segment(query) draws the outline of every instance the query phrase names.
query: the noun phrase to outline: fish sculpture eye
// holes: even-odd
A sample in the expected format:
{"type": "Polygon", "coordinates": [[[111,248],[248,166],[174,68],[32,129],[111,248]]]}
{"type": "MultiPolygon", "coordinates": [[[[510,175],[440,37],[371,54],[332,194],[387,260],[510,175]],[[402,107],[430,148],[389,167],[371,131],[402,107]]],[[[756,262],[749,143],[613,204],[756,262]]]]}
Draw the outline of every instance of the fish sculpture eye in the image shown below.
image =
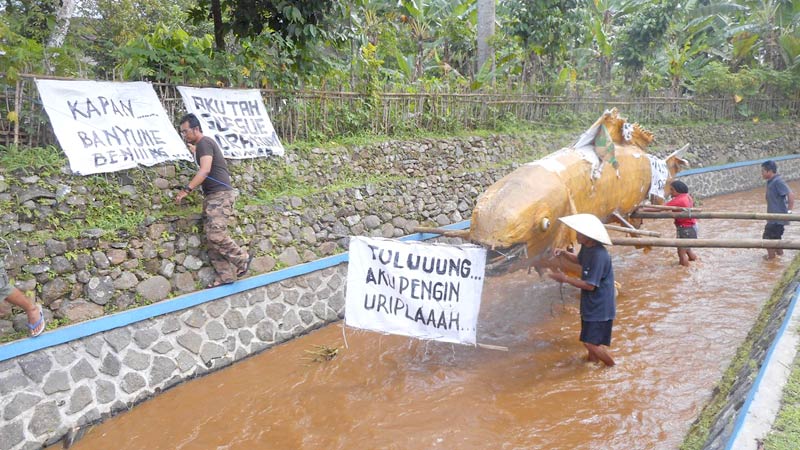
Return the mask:
{"type": "Polygon", "coordinates": [[[542,231],[546,231],[550,226],[550,220],[547,218],[543,218],[540,225],[542,231]]]}

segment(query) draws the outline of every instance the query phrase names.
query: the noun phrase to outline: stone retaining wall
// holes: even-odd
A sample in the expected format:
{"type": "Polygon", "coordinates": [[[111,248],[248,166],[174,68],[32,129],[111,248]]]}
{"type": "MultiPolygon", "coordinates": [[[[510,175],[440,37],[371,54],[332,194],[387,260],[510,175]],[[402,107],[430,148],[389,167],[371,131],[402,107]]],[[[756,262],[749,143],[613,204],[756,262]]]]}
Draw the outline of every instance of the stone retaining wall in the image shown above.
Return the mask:
{"type": "MultiPolygon", "coordinates": [[[[703,171],[686,175],[680,175],[680,179],[688,185],[694,198],[708,197],[747,190],[765,186],[765,181],[761,176],[760,162],[755,162],[751,164],[732,164],[728,166],[721,166],[723,170],[703,171]]],[[[786,181],[800,178],[800,158],[777,160],[778,172],[786,181]]],[[[764,205],[751,205],[745,210],[755,212],[767,212],[764,205]]]]}
{"type": "MultiPolygon", "coordinates": [[[[258,352],[341,318],[344,312],[344,294],[347,265],[341,263],[310,273],[261,286],[183,310],[150,318],[124,327],[93,335],[0,362],[0,450],[32,448],[51,443],[70,435],[78,427],[103,420],[179,383],[221,368],[258,352]]],[[[693,175],[691,182],[712,192],[730,187],[726,169],[722,173],[714,171],[693,175]]],[[[800,159],[781,164],[786,178],[800,178],[800,159]]],[[[756,163],[745,170],[760,172],[756,163]]]]}

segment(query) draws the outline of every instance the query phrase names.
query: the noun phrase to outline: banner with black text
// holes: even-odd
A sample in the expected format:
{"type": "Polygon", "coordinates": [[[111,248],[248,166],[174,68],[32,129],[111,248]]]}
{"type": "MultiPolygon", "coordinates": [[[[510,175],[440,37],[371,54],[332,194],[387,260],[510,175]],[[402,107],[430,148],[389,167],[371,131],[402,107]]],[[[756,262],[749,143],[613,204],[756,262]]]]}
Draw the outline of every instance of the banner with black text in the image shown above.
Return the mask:
{"type": "Polygon", "coordinates": [[[486,253],[484,248],[472,245],[455,246],[409,242],[380,238],[350,237],[345,314],[345,324],[353,327],[420,338],[475,345],[477,322],[482,292],[486,253]]]}
{"type": "Polygon", "coordinates": [[[192,161],[192,156],[168,116],[151,85],[144,82],[122,82],[43,80],[36,79],[36,83],[41,98],[59,143],[69,160],[71,170],[78,175],[113,172],[142,165],[151,166],[165,161],[182,159],[192,161]]]}
{"type": "Polygon", "coordinates": [[[200,119],[203,134],[212,138],[216,141],[226,158],[242,159],[276,155],[281,157],[284,153],[284,148],[280,142],[271,122],[259,90],[253,89],[246,90],[207,88],[195,88],[180,85],[178,89],[181,94],[187,112],[195,114],[200,119]]]}

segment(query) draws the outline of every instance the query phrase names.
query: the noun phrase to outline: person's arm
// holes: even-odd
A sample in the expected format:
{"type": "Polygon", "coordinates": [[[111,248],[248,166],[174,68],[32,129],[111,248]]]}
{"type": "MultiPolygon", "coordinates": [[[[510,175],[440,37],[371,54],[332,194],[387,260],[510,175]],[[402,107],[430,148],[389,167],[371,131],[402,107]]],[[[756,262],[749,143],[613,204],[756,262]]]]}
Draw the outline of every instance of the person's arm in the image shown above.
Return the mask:
{"type": "Polygon", "coordinates": [[[187,188],[182,189],[176,196],[176,203],[181,203],[184,198],[193,190],[200,186],[210,173],[214,156],[208,155],[200,156],[199,167],[197,172],[187,185],[187,188]]]}
{"type": "Polygon", "coordinates": [[[787,204],[789,212],[793,211],[795,198],[793,191],[790,190],[787,195],[787,204]]]}
{"type": "Polygon", "coordinates": [[[552,279],[559,282],[565,282],[574,286],[580,289],[588,291],[594,291],[597,287],[583,280],[576,278],[571,277],[561,272],[554,272],[550,271],[547,275],[552,279]]]}
{"type": "Polygon", "coordinates": [[[555,257],[562,257],[566,259],[570,263],[578,264],[577,254],[568,250],[564,249],[557,248],[552,250],[552,255],[555,257]]]}
{"type": "Polygon", "coordinates": [[[199,165],[199,169],[195,175],[190,181],[187,187],[193,190],[200,187],[211,171],[213,160],[213,155],[205,155],[200,157],[199,165]]]}

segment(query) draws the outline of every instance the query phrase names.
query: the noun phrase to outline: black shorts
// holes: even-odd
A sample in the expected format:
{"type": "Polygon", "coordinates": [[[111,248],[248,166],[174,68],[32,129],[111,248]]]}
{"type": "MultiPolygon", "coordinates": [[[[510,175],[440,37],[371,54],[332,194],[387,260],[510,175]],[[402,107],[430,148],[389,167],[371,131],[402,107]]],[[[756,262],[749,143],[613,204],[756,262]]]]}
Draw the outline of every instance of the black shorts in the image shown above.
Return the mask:
{"type": "Polygon", "coordinates": [[[613,323],[613,320],[599,322],[593,321],[585,321],[581,320],[581,326],[580,341],[596,345],[601,345],[610,346],[613,323]]]}
{"type": "Polygon", "coordinates": [[[784,232],[784,225],[774,224],[769,223],[765,226],[762,238],[767,239],[780,240],[784,232]]]}
{"type": "Polygon", "coordinates": [[[676,227],[677,232],[676,235],[677,238],[688,239],[697,239],[697,231],[695,225],[690,227],[676,227]]]}

